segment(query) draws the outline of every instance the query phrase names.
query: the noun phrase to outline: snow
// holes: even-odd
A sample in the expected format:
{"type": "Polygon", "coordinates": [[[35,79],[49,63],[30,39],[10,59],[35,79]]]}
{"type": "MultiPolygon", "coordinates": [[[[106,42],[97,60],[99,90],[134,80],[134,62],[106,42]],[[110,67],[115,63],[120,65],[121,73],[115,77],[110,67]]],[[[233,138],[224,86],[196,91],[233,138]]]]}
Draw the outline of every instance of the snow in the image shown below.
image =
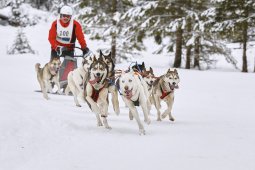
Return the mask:
{"type": "MultiPolygon", "coordinates": [[[[26,54],[22,55],[7,55],[6,50],[13,42],[18,28],[0,26],[1,37],[0,42],[0,75],[1,79],[0,98],[0,169],[7,170],[68,170],[72,169],[79,170],[96,170],[101,169],[118,170],[139,170],[143,169],[150,170],[165,170],[170,169],[181,170],[186,169],[205,170],[238,170],[242,169],[249,170],[255,170],[255,146],[254,103],[255,99],[254,86],[255,82],[254,73],[242,73],[234,68],[223,59],[218,62],[215,70],[203,71],[178,69],[181,78],[180,89],[176,90],[173,112],[176,122],[171,122],[166,119],[161,122],[156,122],[156,111],[153,106],[151,113],[152,124],[148,125],[143,122],[146,132],[146,136],[139,136],[137,124],[128,118],[128,110],[119,96],[121,113],[118,117],[113,113],[112,104],[109,109],[108,123],[114,129],[110,130],[96,126],[96,117],[84,102],[81,108],[76,108],[72,96],[49,95],[51,99],[47,101],[40,94],[33,91],[39,89],[34,66],[38,62],[44,65],[50,58],[50,46],[47,39],[50,23],[42,23],[33,27],[28,27],[24,29],[32,47],[37,51],[37,55],[26,54]]],[[[145,44],[150,47],[137,62],[145,61],[146,67],[152,67],[157,76],[165,73],[174,58],[167,55],[153,55],[149,52],[155,50],[151,40],[145,44]]],[[[95,51],[104,44],[92,41],[87,38],[89,48],[95,51]]],[[[254,49],[250,48],[247,53],[249,60],[249,71],[254,66],[252,58],[254,54],[254,49]]],[[[241,50],[237,49],[234,54],[239,62],[241,57],[241,50]]],[[[130,63],[117,64],[117,68],[126,69],[130,63]]],[[[139,115],[143,121],[143,114],[139,115]]],[[[163,103],[163,108],[167,107],[163,103]]]]}

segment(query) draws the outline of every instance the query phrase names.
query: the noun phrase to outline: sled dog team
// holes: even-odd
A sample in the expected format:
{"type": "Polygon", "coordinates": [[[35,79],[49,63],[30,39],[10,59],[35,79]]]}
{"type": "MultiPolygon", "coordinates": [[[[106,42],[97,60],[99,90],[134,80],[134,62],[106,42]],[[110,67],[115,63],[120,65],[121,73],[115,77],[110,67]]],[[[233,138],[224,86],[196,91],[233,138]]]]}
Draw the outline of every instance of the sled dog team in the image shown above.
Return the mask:
{"type": "MultiPolygon", "coordinates": [[[[81,107],[78,98],[84,99],[92,111],[96,116],[98,126],[103,126],[108,129],[111,129],[107,121],[109,101],[108,100],[108,95],[111,94],[113,109],[118,116],[120,112],[119,105],[118,92],[129,109],[129,116],[130,120],[135,119],[139,128],[139,134],[145,134],[144,128],[139,116],[136,106],[141,106],[144,117],[144,121],[149,125],[151,121],[149,117],[152,104],[154,105],[157,111],[157,120],[160,121],[168,116],[170,121],[174,121],[174,118],[171,113],[174,100],[174,91],[178,88],[178,84],[180,81],[178,73],[176,69],[168,69],[165,74],[158,77],[155,76],[151,67],[147,70],[144,63],[135,65],[127,70],[115,70],[115,66],[110,53],[107,56],[100,51],[99,56],[88,57],[83,59],[81,66],[68,73],[68,84],[65,90],[66,95],[72,93],[74,100],[76,106],[81,107]],[[167,108],[161,115],[161,100],[167,103],[167,108]]],[[[49,99],[47,92],[52,93],[52,87],[54,83],[58,88],[57,92],[60,94],[61,92],[59,84],[59,75],[58,73],[60,68],[61,62],[59,58],[54,58],[41,69],[39,62],[35,66],[38,81],[45,99],[49,99]]]]}

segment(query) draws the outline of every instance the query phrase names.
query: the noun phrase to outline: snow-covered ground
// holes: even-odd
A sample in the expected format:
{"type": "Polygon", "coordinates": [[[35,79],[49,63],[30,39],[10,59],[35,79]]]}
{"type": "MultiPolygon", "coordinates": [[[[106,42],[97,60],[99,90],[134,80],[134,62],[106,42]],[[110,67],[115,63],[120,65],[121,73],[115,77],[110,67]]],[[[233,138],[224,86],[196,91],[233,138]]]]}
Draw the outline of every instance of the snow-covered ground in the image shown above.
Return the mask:
{"type": "MultiPolygon", "coordinates": [[[[154,107],[151,112],[152,123],[148,125],[144,124],[146,132],[146,136],[139,136],[136,122],[128,119],[128,110],[120,98],[121,115],[117,116],[113,113],[112,105],[110,106],[108,119],[109,125],[114,129],[110,130],[96,126],[96,117],[84,102],[82,108],[75,107],[72,96],[49,95],[51,99],[47,102],[40,93],[35,93],[39,88],[34,67],[35,63],[39,62],[43,64],[49,60],[50,48],[47,38],[50,23],[43,23],[37,26],[25,28],[25,32],[33,49],[37,51],[37,55],[6,55],[7,46],[11,46],[14,40],[16,32],[16,28],[0,26],[1,37],[0,42],[0,77],[1,81],[0,88],[0,170],[98,170],[102,169],[109,170],[156,170],[171,170],[255,170],[255,138],[254,134],[255,128],[255,111],[254,107],[255,95],[254,91],[255,85],[254,73],[242,73],[233,69],[223,61],[220,62],[218,69],[207,71],[202,71],[178,69],[181,78],[180,87],[176,92],[173,115],[177,121],[171,122],[166,119],[161,122],[156,122],[156,111],[154,107]],[[228,69],[222,71],[223,66],[228,69]]],[[[138,62],[145,61],[146,65],[153,67],[156,75],[162,75],[169,67],[169,57],[162,55],[153,55],[144,52],[144,58],[139,58],[138,62]]],[[[102,45],[87,39],[90,49],[95,50],[102,45]]],[[[117,68],[126,69],[130,63],[118,64],[117,68]]],[[[248,56],[254,55],[255,49],[248,51],[248,56]]],[[[234,54],[241,56],[241,51],[234,54]]],[[[253,63],[249,63],[251,67],[253,67],[253,63]]]]}

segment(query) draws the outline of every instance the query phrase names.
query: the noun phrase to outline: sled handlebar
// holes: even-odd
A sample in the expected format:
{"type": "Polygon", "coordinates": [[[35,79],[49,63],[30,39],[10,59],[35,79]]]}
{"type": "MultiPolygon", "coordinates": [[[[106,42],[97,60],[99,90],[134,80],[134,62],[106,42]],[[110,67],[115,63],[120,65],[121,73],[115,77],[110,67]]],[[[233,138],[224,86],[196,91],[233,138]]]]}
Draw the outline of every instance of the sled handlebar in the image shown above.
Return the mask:
{"type": "MultiPolygon", "coordinates": [[[[57,49],[57,55],[60,57],[65,57],[67,56],[63,55],[63,52],[68,51],[69,51],[71,50],[67,48],[62,46],[58,46],[59,50],[59,52],[57,49]]],[[[84,54],[80,55],[74,55],[74,58],[85,58],[94,54],[93,53],[92,51],[89,51],[87,54],[83,55],[84,54]]],[[[77,49],[78,49],[82,51],[83,50],[79,47],[73,47],[77,49]]]]}

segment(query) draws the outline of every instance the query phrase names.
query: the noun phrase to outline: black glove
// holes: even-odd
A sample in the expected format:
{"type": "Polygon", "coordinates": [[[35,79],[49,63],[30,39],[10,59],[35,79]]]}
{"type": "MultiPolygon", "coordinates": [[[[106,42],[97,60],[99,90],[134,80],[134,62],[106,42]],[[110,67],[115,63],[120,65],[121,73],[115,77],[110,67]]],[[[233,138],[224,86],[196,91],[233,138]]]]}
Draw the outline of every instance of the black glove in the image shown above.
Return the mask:
{"type": "Polygon", "coordinates": [[[83,55],[85,55],[90,51],[88,47],[84,47],[86,48],[82,49],[83,53],[83,55]]]}

